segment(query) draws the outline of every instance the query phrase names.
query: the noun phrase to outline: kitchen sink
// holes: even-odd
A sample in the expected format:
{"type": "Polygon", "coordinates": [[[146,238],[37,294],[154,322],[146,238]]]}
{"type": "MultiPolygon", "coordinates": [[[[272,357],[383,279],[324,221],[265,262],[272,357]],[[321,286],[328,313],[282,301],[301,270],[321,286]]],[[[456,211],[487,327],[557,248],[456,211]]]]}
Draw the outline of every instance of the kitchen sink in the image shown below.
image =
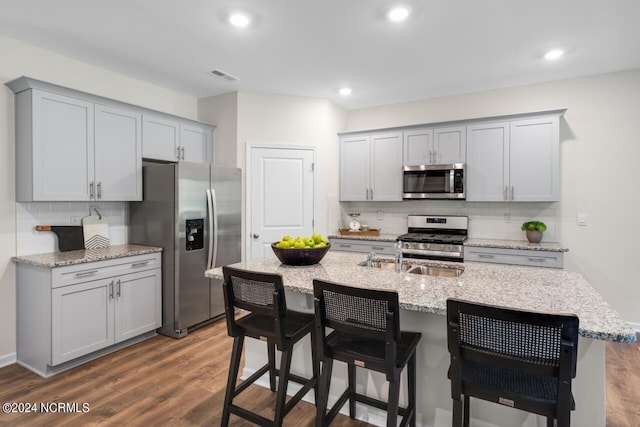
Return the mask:
{"type": "Polygon", "coordinates": [[[463,273],[464,269],[452,266],[450,267],[439,266],[423,265],[415,265],[405,272],[407,273],[443,277],[459,277],[463,273]]]}
{"type": "MultiPolygon", "coordinates": [[[[374,268],[378,268],[387,270],[391,270],[395,271],[396,267],[395,261],[381,260],[377,260],[373,259],[371,263],[370,267],[374,268]]],[[[401,267],[403,272],[406,272],[414,266],[405,262],[403,262],[401,267]]],[[[360,263],[359,266],[369,267],[368,261],[363,261],[365,262],[360,263]]]]}

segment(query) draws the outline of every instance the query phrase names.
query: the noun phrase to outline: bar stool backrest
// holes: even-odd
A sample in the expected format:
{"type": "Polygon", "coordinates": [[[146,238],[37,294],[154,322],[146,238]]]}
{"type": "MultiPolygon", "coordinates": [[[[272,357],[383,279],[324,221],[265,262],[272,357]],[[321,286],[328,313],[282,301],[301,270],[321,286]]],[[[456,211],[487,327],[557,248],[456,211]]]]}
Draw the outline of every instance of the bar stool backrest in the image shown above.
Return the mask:
{"type": "Polygon", "coordinates": [[[278,274],[253,272],[230,267],[224,265],[223,270],[224,281],[223,286],[225,305],[225,312],[229,336],[235,337],[243,334],[236,322],[235,313],[236,307],[254,314],[272,318],[274,322],[274,343],[280,347],[284,341],[284,319],[287,309],[282,277],[278,274]]]}
{"type": "Polygon", "coordinates": [[[365,337],[382,342],[385,346],[385,358],[389,363],[389,369],[392,370],[394,361],[396,357],[396,345],[400,338],[399,313],[399,304],[397,292],[352,287],[315,279],[313,282],[316,320],[316,330],[319,330],[319,357],[324,358],[327,352],[327,339],[326,328],[330,328],[339,333],[357,337],[365,337]]]}
{"type": "Polygon", "coordinates": [[[454,299],[447,299],[448,347],[452,357],[452,375],[456,374],[456,368],[460,359],[498,365],[541,375],[551,376],[564,380],[575,378],[576,372],[579,318],[572,314],[556,314],[526,311],[473,303],[454,299]]]}

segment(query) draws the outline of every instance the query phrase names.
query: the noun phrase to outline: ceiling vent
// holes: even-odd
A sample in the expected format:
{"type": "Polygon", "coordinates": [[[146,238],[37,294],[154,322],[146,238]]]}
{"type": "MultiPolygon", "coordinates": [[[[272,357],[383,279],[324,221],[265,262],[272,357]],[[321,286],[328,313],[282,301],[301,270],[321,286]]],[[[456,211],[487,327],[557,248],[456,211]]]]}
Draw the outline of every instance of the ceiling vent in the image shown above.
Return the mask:
{"type": "Polygon", "coordinates": [[[240,80],[236,77],[219,69],[216,69],[210,72],[217,77],[224,79],[228,81],[233,81],[240,80]]]}

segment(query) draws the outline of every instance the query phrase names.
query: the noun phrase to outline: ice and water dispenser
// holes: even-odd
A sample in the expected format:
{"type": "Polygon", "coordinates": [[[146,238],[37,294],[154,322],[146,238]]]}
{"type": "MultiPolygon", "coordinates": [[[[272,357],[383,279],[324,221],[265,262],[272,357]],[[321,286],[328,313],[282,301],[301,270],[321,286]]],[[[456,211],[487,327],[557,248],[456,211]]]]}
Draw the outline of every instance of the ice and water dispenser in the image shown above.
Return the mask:
{"type": "Polygon", "coordinates": [[[204,219],[187,219],[186,222],[186,234],[186,251],[196,250],[204,248],[204,219]]]}

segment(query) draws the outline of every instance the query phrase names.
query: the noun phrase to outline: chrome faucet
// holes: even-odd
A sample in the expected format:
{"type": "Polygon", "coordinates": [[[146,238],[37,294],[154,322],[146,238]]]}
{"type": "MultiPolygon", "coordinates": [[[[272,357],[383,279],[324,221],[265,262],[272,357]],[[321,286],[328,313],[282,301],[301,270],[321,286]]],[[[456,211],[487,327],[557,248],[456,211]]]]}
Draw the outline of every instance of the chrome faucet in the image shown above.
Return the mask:
{"type": "Polygon", "coordinates": [[[376,253],[372,251],[368,254],[367,259],[367,267],[371,268],[372,266],[373,259],[376,255],[376,253]]]}
{"type": "Polygon", "coordinates": [[[402,244],[400,241],[396,241],[396,256],[395,260],[396,270],[397,273],[401,273],[402,271],[403,256],[402,249],[402,244]]]}

